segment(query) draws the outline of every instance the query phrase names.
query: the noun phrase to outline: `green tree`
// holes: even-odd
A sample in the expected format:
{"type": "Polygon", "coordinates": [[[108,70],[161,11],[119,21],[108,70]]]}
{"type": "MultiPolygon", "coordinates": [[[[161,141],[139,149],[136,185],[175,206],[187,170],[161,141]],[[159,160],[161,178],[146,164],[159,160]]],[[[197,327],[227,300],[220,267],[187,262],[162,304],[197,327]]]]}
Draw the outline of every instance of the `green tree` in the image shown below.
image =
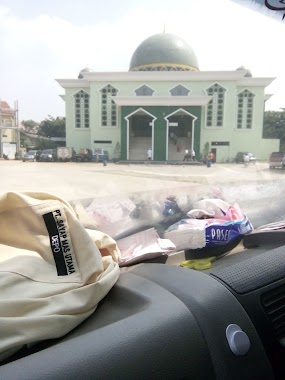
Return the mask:
{"type": "Polygon", "coordinates": [[[41,122],[39,128],[38,135],[42,136],[51,137],[65,137],[66,135],[65,122],[65,118],[61,118],[59,117],[55,118],[49,115],[46,119],[41,122]]]}
{"type": "Polygon", "coordinates": [[[62,145],[62,143],[51,141],[47,139],[47,140],[39,138],[35,143],[36,143],[35,147],[37,148],[35,149],[41,150],[48,149],[52,149],[62,145]]]}
{"type": "Polygon", "coordinates": [[[24,126],[24,130],[28,133],[35,132],[37,132],[39,125],[39,123],[33,120],[24,120],[20,123],[24,126]]]}
{"type": "Polygon", "coordinates": [[[285,110],[282,109],[282,111],[266,111],[264,114],[263,135],[264,138],[275,138],[280,139],[280,151],[285,151],[285,110]]]}
{"type": "Polygon", "coordinates": [[[210,150],[210,143],[208,142],[206,142],[204,146],[203,153],[203,158],[208,156],[208,154],[210,150]]]}

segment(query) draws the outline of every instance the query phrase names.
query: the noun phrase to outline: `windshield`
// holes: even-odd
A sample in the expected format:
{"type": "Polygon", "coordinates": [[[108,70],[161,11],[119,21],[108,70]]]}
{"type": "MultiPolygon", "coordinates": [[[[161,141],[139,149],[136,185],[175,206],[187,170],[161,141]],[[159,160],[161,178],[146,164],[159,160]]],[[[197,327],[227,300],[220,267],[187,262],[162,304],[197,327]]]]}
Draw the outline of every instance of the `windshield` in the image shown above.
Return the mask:
{"type": "Polygon", "coordinates": [[[136,226],[149,227],[164,219],[164,204],[173,198],[182,212],[191,211],[197,201],[206,198],[218,198],[230,205],[237,203],[254,228],[267,223],[283,219],[284,162],[271,153],[285,151],[285,116],[284,99],[285,77],[279,37],[284,31],[283,13],[265,7],[264,2],[222,0],[218,2],[211,1],[145,2],[131,1],[99,4],[88,0],[79,3],[62,1],[37,2],[32,1],[25,5],[18,1],[2,0],[0,7],[1,72],[0,147],[1,192],[45,192],[71,202],[79,202],[90,222],[114,236],[130,231],[136,226]],[[143,215],[134,219],[132,211],[140,209],[142,202],[145,206],[143,215]],[[25,152],[36,155],[30,164],[24,164],[25,152]]]}
{"type": "Polygon", "coordinates": [[[139,0],[79,0],[0,0],[0,7],[0,304],[0,379],[133,379],[253,379],[270,380],[270,370],[281,372],[276,380],[285,380],[284,352],[285,340],[285,196],[285,78],[283,44],[285,21],[285,0],[139,0]]]}

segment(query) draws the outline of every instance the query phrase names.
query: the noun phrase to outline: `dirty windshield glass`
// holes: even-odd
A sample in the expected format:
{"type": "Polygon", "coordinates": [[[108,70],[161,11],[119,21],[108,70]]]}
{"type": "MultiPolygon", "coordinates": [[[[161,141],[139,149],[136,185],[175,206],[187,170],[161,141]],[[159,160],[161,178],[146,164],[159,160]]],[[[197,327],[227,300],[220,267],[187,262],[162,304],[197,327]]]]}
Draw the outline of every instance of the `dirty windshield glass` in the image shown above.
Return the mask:
{"type": "Polygon", "coordinates": [[[32,380],[131,379],[248,379],[272,380],[271,367],[284,380],[285,312],[285,198],[285,78],[283,46],[285,22],[285,0],[279,0],[155,0],[79,0],[0,0],[0,354],[0,379],[32,380]]]}
{"type": "Polygon", "coordinates": [[[279,38],[284,30],[283,11],[279,3],[272,1],[179,1],[174,4],[163,1],[133,1],[100,3],[87,0],[79,2],[56,1],[23,3],[16,0],[2,0],[0,7],[1,77],[0,152],[1,193],[13,192],[44,193],[70,202],[83,224],[108,234],[117,241],[131,234],[153,229],[161,240],[160,252],[183,250],[205,250],[208,246],[228,253],[246,235],[261,225],[284,220],[283,206],[285,137],[284,68],[279,38]],[[218,227],[208,236],[207,229],[212,222],[218,227]]]}

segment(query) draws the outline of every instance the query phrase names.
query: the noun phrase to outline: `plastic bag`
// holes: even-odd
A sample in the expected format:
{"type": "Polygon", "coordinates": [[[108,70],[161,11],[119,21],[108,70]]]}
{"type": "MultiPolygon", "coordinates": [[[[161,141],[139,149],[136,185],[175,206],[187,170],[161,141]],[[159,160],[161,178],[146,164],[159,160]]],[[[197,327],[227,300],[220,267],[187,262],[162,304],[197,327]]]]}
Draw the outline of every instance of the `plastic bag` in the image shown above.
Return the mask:
{"type": "Polygon", "coordinates": [[[170,240],[175,244],[177,249],[201,249],[206,247],[210,248],[220,246],[226,246],[234,241],[240,241],[241,237],[253,230],[252,225],[248,219],[243,213],[238,204],[231,205],[219,199],[207,199],[195,203],[195,208],[186,214],[192,218],[187,219],[183,219],[169,227],[164,233],[164,237],[170,240]],[[195,219],[196,215],[200,219],[195,219]]]}

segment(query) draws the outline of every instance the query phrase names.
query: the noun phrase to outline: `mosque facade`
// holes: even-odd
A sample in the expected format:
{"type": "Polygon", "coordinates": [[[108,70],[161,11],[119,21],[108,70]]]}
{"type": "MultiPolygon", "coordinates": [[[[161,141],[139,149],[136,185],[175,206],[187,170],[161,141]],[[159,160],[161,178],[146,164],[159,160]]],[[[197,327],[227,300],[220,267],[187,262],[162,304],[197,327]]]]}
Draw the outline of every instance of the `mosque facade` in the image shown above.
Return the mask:
{"type": "Polygon", "coordinates": [[[152,149],[152,160],[169,162],[183,160],[185,149],[195,151],[197,160],[203,159],[211,150],[217,162],[227,162],[233,160],[237,152],[244,151],[252,152],[260,159],[268,159],[270,152],[279,150],[279,139],[263,139],[263,119],[265,103],[272,95],[264,93],[266,88],[275,78],[261,77],[254,77],[249,70],[242,66],[232,71],[200,71],[197,58],[192,48],[180,37],[167,33],[159,33],[148,38],[139,45],[131,58],[128,72],[95,72],[88,68],[81,70],[77,78],[56,80],[66,92],[61,96],[65,102],[66,114],[66,145],[72,147],[77,151],[81,148],[108,150],[111,159],[126,161],[139,161],[147,159],[147,150],[152,149]]]}

